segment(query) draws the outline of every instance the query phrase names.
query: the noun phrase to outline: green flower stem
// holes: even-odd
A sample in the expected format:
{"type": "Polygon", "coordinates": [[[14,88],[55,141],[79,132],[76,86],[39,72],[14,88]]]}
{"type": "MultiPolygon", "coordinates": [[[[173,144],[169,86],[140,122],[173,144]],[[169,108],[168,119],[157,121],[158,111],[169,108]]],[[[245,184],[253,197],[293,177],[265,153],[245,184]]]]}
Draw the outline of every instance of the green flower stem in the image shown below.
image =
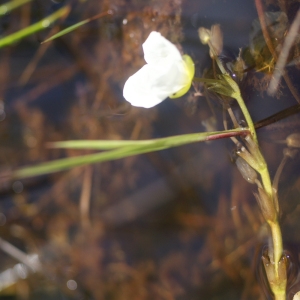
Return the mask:
{"type": "MultiPolygon", "coordinates": [[[[262,258],[270,287],[275,297],[275,300],[281,300],[286,299],[286,285],[287,281],[286,266],[286,262],[283,258],[283,251],[281,230],[278,221],[278,208],[277,197],[273,191],[270,176],[266,162],[260,151],[254,124],[242,97],[238,84],[233,80],[226,70],[218,56],[211,41],[212,33],[209,29],[201,28],[198,30],[200,39],[203,44],[208,44],[215,60],[217,63],[222,75],[216,75],[218,79],[213,79],[197,78],[196,81],[202,82],[206,83],[206,87],[211,90],[222,95],[228,96],[236,99],[242,111],[248,125],[251,135],[245,139],[248,149],[242,149],[238,154],[243,158],[260,174],[263,184],[263,190],[259,192],[258,200],[264,216],[270,227],[273,245],[273,249],[269,249],[269,259],[262,258]]],[[[255,0],[257,4],[261,0],[255,0]]]]}
{"type": "Polygon", "coordinates": [[[225,78],[228,83],[234,91],[233,98],[235,98],[237,101],[242,111],[247,123],[254,141],[257,145],[258,143],[257,137],[253,121],[241,95],[240,90],[236,82],[228,75],[225,78]]]}
{"type": "MultiPolygon", "coordinates": [[[[252,154],[257,158],[259,167],[257,170],[261,177],[263,185],[265,191],[272,200],[274,207],[277,207],[275,201],[270,177],[268,168],[265,160],[263,156],[260,151],[257,138],[255,129],[254,124],[246,106],[240,93],[235,91],[234,96],[237,101],[243,113],[249,127],[253,140],[257,146],[255,150],[252,149],[252,154]]],[[[283,252],[282,236],[280,226],[278,222],[278,217],[277,215],[275,221],[268,223],[270,227],[273,245],[273,251],[274,267],[275,286],[273,291],[276,300],[285,299],[286,278],[280,278],[279,273],[279,265],[283,252]]],[[[237,91],[236,87],[238,88],[237,84],[234,82],[234,86],[230,81],[233,81],[230,77],[231,80],[227,83],[229,83],[234,90],[237,91]]]]}
{"type": "MultiPolygon", "coordinates": [[[[273,291],[276,300],[281,300],[286,299],[286,275],[283,275],[283,279],[279,274],[279,265],[283,252],[282,236],[280,226],[278,222],[278,215],[274,222],[268,222],[271,230],[272,241],[273,245],[273,252],[275,279],[274,283],[275,285],[273,291]]],[[[254,150],[257,152],[255,156],[259,158],[259,162],[260,168],[256,171],[258,171],[261,177],[263,185],[265,191],[272,200],[274,207],[278,206],[275,202],[273,190],[269,172],[266,162],[263,156],[260,151],[257,138],[255,129],[254,124],[246,106],[240,93],[235,93],[234,97],[237,101],[244,115],[250,130],[252,136],[254,141],[257,145],[257,148],[254,150]]],[[[286,272],[286,269],[284,265],[284,272],[286,272]]],[[[234,82],[235,86],[237,84],[234,82]]],[[[231,87],[233,87],[231,82],[231,87]]]]}
{"type": "Polygon", "coordinates": [[[231,77],[226,71],[223,66],[218,57],[216,57],[217,63],[222,73],[224,78],[232,90],[232,95],[231,93],[232,98],[236,99],[242,111],[247,123],[253,140],[256,145],[255,152],[257,153],[251,153],[257,157],[260,167],[257,171],[259,172],[262,178],[263,185],[266,192],[273,200],[273,195],[272,186],[268,169],[264,158],[260,151],[256,133],[255,127],[250,114],[247,108],[243,99],[238,85],[231,77]]]}
{"type": "MultiPolygon", "coordinates": [[[[232,90],[231,95],[232,98],[236,99],[242,111],[248,125],[251,135],[250,139],[248,142],[249,149],[253,157],[257,162],[257,170],[261,177],[264,189],[268,197],[272,202],[274,207],[278,208],[277,200],[274,196],[271,180],[266,162],[259,148],[255,127],[250,114],[243,99],[238,85],[226,71],[218,57],[214,56],[223,75],[222,78],[225,80],[232,90]]],[[[282,236],[280,226],[278,220],[278,212],[276,208],[276,215],[274,220],[267,220],[270,227],[273,245],[273,249],[270,249],[270,255],[272,259],[271,266],[269,267],[269,271],[272,275],[273,279],[268,281],[274,294],[276,300],[286,299],[286,265],[281,260],[283,252],[282,236]]],[[[220,88],[220,83],[218,89],[225,94],[228,94],[228,90],[225,91],[224,86],[220,88]]],[[[261,201],[265,201],[262,198],[261,201]]]]}
{"type": "MultiPolygon", "coordinates": [[[[266,165],[264,166],[266,167],[259,170],[257,171],[260,173],[262,180],[263,185],[266,192],[273,201],[273,202],[275,206],[274,200],[272,186],[268,169],[266,165]]],[[[263,162],[265,163],[265,161],[263,162]]]]}
{"type": "MultiPolygon", "coordinates": [[[[279,278],[278,265],[282,256],[283,252],[282,236],[280,226],[278,222],[278,220],[277,218],[275,222],[269,222],[269,225],[271,229],[273,246],[274,256],[275,270],[276,278],[279,278]]],[[[285,286],[284,289],[285,291],[285,286]]],[[[280,290],[282,289],[281,287],[280,290]]]]}
{"type": "MultiPolygon", "coordinates": [[[[228,90],[223,93],[221,90],[220,92],[227,95],[230,94],[231,97],[236,99],[243,113],[250,130],[252,136],[257,145],[258,143],[255,128],[252,119],[246,106],[241,95],[239,87],[235,81],[233,80],[224,67],[218,56],[215,52],[214,48],[210,40],[211,38],[210,36],[207,41],[208,45],[209,45],[210,49],[214,55],[214,58],[222,74],[223,74],[222,78],[226,81],[232,90],[231,92],[227,89],[228,90]]],[[[212,84],[214,84],[214,80],[212,79],[204,79],[196,78],[196,81],[201,81],[209,83],[210,80],[212,84]]]]}
{"type": "MultiPolygon", "coordinates": [[[[263,156],[260,151],[254,124],[247,108],[240,93],[239,87],[236,83],[231,77],[226,77],[227,81],[234,91],[233,97],[236,99],[243,113],[250,130],[253,140],[257,146],[255,150],[254,156],[259,160],[258,162],[260,167],[257,170],[261,177],[263,185],[265,191],[272,200],[274,206],[276,207],[275,204],[272,187],[271,181],[268,168],[265,160],[263,156]]],[[[283,251],[282,236],[280,227],[278,221],[277,217],[275,222],[269,223],[271,230],[273,245],[274,264],[275,270],[276,278],[278,278],[278,264],[281,258],[283,251]]]]}

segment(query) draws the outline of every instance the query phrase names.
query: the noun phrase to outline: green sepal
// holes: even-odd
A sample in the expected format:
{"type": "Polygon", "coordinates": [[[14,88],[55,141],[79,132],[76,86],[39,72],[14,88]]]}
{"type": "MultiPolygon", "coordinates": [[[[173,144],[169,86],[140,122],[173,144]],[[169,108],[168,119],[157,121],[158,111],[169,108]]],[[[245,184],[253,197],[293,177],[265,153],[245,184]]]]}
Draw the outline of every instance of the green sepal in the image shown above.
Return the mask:
{"type": "Polygon", "coordinates": [[[184,61],[186,65],[187,71],[190,79],[189,83],[177,92],[169,96],[169,98],[173,98],[172,99],[181,97],[182,96],[187,93],[191,86],[193,78],[194,78],[195,70],[194,62],[193,62],[192,58],[188,55],[183,55],[182,58],[184,61]]]}

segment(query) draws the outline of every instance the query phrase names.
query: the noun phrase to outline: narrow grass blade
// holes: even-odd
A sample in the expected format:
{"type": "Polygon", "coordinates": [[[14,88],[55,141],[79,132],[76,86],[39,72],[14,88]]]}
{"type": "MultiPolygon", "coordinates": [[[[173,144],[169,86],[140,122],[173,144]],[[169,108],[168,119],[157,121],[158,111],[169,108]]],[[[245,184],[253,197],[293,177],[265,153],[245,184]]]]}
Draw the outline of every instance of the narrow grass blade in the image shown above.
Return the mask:
{"type": "Polygon", "coordinates": [[[0,48],[7,46],[25,37],[42,30],[48,27],[49,25],[65,15],[70,11],[70,6],[64,6],[64,7],[58,10],[54,13],[40,21],[23,29],[12,34],[1,39],[0,40],[0,48]]]}
{"type": "Polygon", "coordinates": [[[62,30],[49,38],[42,42],[42,44],[48,42],[64,35],[72,31],[73,31],[78,28],[91,21],[109,14],[112,12],[108,11],[107,12],[101,13],[95,16],[77,23],[63,30],[62,30]]]}
{"type": "MultiPolygon", "coordinates": [[[[114,160],[140,154],[167,149],[169,148],[191,143],[217,139],[240,135],[246,135],[250,132],[246,129],[240,128],[232,130],[215,132],[196,133],[151,140],[137,141],[86,141],[89,145],[89,149],[114,149],[109,151],[98,153],[60,159],[49,162],[43,163],[37,166],[25,167],[14,172],[13,173],[12,178],[22,178],[29,177],[56,172],[80,166],[114,160]]],[[[83,148],[85,141],[70,141],[72,148],[76,147],[76,142],[78,142],[77,147],[78,149],[83,148]]],[[[59,142],[62,143],[69,143],[67,142],[59,142]]]]}
{"type": "Polygon", "coordinates": [[[165,138],[154,139],[148,140],[88,140],[74,140],[49,143],[46,145],[50,148],[62,148],[79,149],[102,150],[107,150],[130,146],[149,146],[149,147],[160,144],[165,144],[171,147],[180,145],[180,143],[186,143],[207,140],[211,140],[219,138],[226,137],[236,135],[234,134],[240,135],[240,133],[246,131],[243,129],[234,129],[232,130],[216,132],[207,132],[190,134],[174,136],[165,138]],[[222,137],[219,135],[223,135],[222,137]]]}
{"type": "Polygon", "coordinates": [[[8,13],[14,9],[20,6],[21,6],[26,3],[31,1],[33,0],[12,0],[14,1],[10,1],[1,5],[0,6],[0,16],[4,15],[8,13]]]}
{"type": "Polygon", "coordinates": [[[42,44],[48,42],[64,35],[72,31],[85,24],[89,22],[88,20],[83,20],[85,21],[82,21],[71,26],[63,30],[62,30],[56,34],[47,39],[40,44],[42,44]]]}

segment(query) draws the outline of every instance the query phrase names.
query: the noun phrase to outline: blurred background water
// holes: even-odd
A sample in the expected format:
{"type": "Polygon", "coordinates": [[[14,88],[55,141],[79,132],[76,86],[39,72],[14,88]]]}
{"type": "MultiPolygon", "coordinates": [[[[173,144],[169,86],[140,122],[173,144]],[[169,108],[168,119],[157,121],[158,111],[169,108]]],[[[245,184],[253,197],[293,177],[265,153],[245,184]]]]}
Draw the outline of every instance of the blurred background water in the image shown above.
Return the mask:
{"type": "MultiPolygon", "coordinates": [[[[262,249],[267,242],[266,229],[254,198],[252,186],[243,180],[232,162],[233,144],[225,139],[208,143],[190,145],[106,163],[77,168],[66,172],[11,182],[1,182],[0,221],[0,299],[257,299],[267,299],[262,279],[257,277],[262,249]]],[[[147,139],[203,131],[207,129],[202,122],[212,116],[211,106],[217,121],[216,129],[222,130],[222,109],[217,100],[194,95],[194,90],[178,100],[166,100],[155,108],[145,109],[132,107],[122,98],[122,88],[126,79],[144,64],[141,45],[152,30],[159,31],[193,58],[198,78],[211,64],[207,47],[200,43],[197,30],[201,26],[209,28],[214,24],[220,24],[224,37],[224,56],[234,60],[239,54],[239,49],[249,47],[252,24],[257,17],[254,1],[223,0],[207,1],[186,0],[146,1],[131,0],[47,1],[35,0],[0,18],[0,35],[6,35],[41,19],[65,5],[71,4],[71,11],[66,19],[45,30],[1,50],[0,63],[0,160],[1,174],[24,165],[35,164],[57,158],[89,153],[77,150],[51,150],[45,146],[47,142],[75,139],[147,139]],[[40,44],[52,31],[63,28],[107,10],[113,13],[91,22],[50,43],[40,44]]],[[[299,224],[299,156],[287,165],[281,180],[280,195],[284,244],[294,257],[292,269],[297,269],[299,246],[298,228],[299,224]]],[[[251,71],[241,88],[251,114],[256,122],[297,103],[288,89],[283,84],[279,97],[268,97],[261,84],[267,74],[251,71]]],[[[288,118],[257,131],[273,176],[281,160],[283,146],[274,142],[299,129],[299,114],[288,118]]],[[[266,10],[279,13],[284,3],[288,17],[298,6],[298,1],[267,1],[266,10]]],[[[288,70],[297,89],[298,69],[294,65],[288,70]]],[[[290,289],[289,300],[297,289],[290,289]]]]}

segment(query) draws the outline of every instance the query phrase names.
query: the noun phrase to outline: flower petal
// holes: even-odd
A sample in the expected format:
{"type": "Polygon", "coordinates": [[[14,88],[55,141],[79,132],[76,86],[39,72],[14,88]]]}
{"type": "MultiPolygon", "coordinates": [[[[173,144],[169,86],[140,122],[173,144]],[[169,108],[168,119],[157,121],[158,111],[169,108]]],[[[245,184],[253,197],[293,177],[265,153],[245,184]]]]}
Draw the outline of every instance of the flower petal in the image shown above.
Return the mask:
{"type": "Polygon", "coordinates": [[[158,104],[169,96],[178,97],[186,93],[190,86],[194,73],[194,65],[190,57],[186,56],[182,57],[176,46],[171,43],[157,32],[152,32],[143,45],[145,60],[149,63],[144,66],[127,80],[124,86],[123,94],[124,98],[134,106],[149,108],[158,104]]]}
{"type": "Polygon", "coordinates": [[[156,91],[154,84],[151,81],[151,75],[154,73],[150,69],[149,65],[146,65],[133,75],[129,77],[124,86],[123,93],[124,98],[134,106],[148,108],[152,107],[158,104],[164,100],[168,96],[162,95],[156,91]]]}
{"type": "Polygon", "coordinates": [[[145,61],[149,64],[158,64],[162,61],[167,59],[174,60],[178,59],[179,60],[181,59],[181,55],[177,47],[161,35],[159,32],[154,31],[150,33],[150,34],[146,41],[144,42],[143,47],[145,61]]]}

